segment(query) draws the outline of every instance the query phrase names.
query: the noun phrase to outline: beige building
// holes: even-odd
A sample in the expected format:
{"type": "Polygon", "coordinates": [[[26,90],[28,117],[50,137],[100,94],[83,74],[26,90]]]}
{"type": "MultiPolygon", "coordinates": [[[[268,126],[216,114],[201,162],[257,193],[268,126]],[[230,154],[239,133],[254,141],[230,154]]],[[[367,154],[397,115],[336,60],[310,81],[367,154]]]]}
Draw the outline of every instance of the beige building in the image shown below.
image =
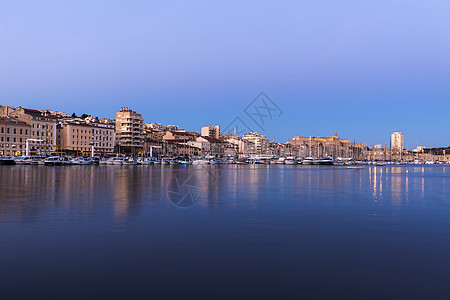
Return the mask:
{"type": "Polygon", "coordinates": [[[59,124],[57,131],[58,150],[70,153],[71,152],[84,155],[89,155],[92,149],[93,133],[92,134],[93,128],[89,124],[81,122],[75,121],[66,121],[59,124]]]}
{"type": "Polygon", "coordinates": [[[12,155],[16,156],[25,154],[26,150],[26,140],[30,138],[30,125],[24,122],[18,121],[14,119],[8,118],[0,118],[0,155],[12,155]]]}
{"type": "Polygon", "coordinates": [[[309,157],[314,157],[318,158],[326,156],[348,158],[363,159],[365,156],[364,150],[365,146],[361,143],[352,142],[348,139],[341,139],[340,136],[334,135],[336,136],[324,137],[308,137],[296,136],[288,143],[298,148],[297,149],[298,152],[297,156],[302,158],[309,157]]]}
{"type": "Polygon", "coordinates": [[[205,137],[209,137],[219,139],[220,135],[220,126],[218,125],[213,125],[209,126],[205,126],[201,128],[201,136],[205,137]]]}
{"type": "Polygon", "coordinates": [[[190,131],[185,131],[179,130],[181,131],[168,131],[164,134],[163,139],[164,140],[175,140],[187,142],[188,141],[192,141],[196,139],[199,135],[198,133],[190,131]]]}
{"type": "Polygon", "coordinates": [[[31,126],[31,133],[30,138],[35,141],[30,141],[30,150],[32,153],[41,152],[52,152],[56,151],[57,147],[57,133],[56,135],[58,117],[56,116],[45,113],[39,110],[29,109],[18,107],[17,109],[9,113],[10,117],[26,123],[31,126]]]}
{"type": "Polygon", "coordinates": [[[268,145],[268,138],[256,132],[251,132],[249,133],[244,134],[242,138],[244,142],[248,142],[249,143],[248,148],[249,153],[246,154],[266,154],[268,145]]]}
{"type": "Polygon", "coordinates": [[[393,132],[391,136],[391,160],[402,160],[403,158],[403,136],[401,132],[393,132]]]}
{"type": "Polygon", "coordinates": [[[142,116],[143,115],[131,110],[127,107],[122,107],[119,112],[116,113],[116,118],[115,131],[116,137],[115,137],[117,146],[122,150],[119,151],[123,152],[134,153],[142,151],[144,142],[143,125],[143,120],[142,116]]]}
{"type": "Polygon", "coordinates": [[[394,132],[391,136],[391,148],[393,151],[397,151],[399,152],[403,150],[403,136],[401,132],[394,132]]]}
{"type": "Polygon", "coordinates": [[[93,138],[95,153],[99,153],[101,155],[109,154],[114,153],[115,145],[115,126],[101,123],[91,123],[92,129],[93,135],[92,133],[93,138]]]}

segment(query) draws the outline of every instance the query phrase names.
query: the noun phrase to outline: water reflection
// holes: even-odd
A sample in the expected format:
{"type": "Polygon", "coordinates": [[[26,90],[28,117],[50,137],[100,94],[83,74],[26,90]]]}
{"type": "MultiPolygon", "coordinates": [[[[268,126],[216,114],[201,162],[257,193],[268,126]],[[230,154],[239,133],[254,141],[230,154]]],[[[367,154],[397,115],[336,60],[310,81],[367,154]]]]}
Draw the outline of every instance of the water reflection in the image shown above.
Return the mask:
{"type": "MultiPolygon", "coordinates": [[[[248,209],[255,209],[262,205],[296,203],[312,208],[325,202],[332,203],[371,203],[376,206],[390,205],[399,208],[411,202],[424,203],[427,199],[436,200],[436,194],[448,195],[446,188],[450,175],[449,168],[445,166],[422,167],[380,166],[357,168],[301,166],[232,166],[201,166],[197,167],[159,166],[82,166],[60,167],[25,166],[1,166],[0,207],[1,222],[24,223],[66,216],[71,218],[90,217],[94,215],[114,215],[114,221],[120,223],[127,222],[130,216],[140,216],[146,207],[169,205],[167,198],[167,183],[176,176],[195,176],[200,193],[196,208],[216,209],[222,207],[244,207],[248,209]]],[[[446,204],[445,199],[437,199],[436,203],[446,204]]]]}

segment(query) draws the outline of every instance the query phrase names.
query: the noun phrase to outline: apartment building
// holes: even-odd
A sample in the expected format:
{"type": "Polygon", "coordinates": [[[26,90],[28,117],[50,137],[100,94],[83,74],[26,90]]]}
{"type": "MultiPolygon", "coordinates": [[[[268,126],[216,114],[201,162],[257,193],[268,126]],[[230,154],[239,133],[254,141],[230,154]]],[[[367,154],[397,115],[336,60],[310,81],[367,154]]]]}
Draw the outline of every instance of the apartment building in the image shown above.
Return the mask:
{"type": "Polygon", "coordinates": [[[242,138],[244,142],[248,142],[249,143],[248,148],[249,153],[247,154],[266,154],[268,145],[268,141],[267,137],[256,132],[252,132],[244,134],[242,138]]]}
{"type": "Polygon", "coordinates": [[[119,151],[124,152],[133,153],[133,154],[142,152],[144,142],[143,125],[143,120],[142,115],[132,110],[127,107],[122,107],[119,112],[116,113],[116,118],[115,131],[116,136],[115,138],[117,146],[122,150],[119,151]]]}
{"type": "Polygon", "coordinates": [[[30,125],[24,122],[9,118],[3,116],[0,120],[0,155],[21,155],[26,153],[26,142],[30,137],[30,125]]]}
{"type": "Polygon", "coordinates": [[[93,133],[93,128],[88,124],[84,122],[74,121],[64,121],[57,125],[57,140],[58,150],[63,151],[67,153],[88,155],[92,151],[93,133]]]}
{"type": "Polygon", "coordinates": [[[219,139],[220,135],[220,126],[218,125],[212,125],[210,126],[205,126],[201,128],[201,136],[214,138],[219,139]]]}
{"type": "Polygon", "coordinates": [[[37,152],[51,152],[56,151],[57,147],[57,133],[56,135],[58,117],[56,116],[45,113],[39,110],[22,108],[23,107],[19,107],[8,114],[10,117],[15,119],[26,123],[31,126],[30,142],[29,142],[32,153],[37,152]]]}
{"type": "Polygon", "coordinates": [[[100,123],[91,123],[92,131],[93,132],[92,137],[95,149],[95,153],[99,153],[100,155],[104,155],[114,153],[115,145],[115,132],[114,134],[115,126],[107,124],[100,123]]]}

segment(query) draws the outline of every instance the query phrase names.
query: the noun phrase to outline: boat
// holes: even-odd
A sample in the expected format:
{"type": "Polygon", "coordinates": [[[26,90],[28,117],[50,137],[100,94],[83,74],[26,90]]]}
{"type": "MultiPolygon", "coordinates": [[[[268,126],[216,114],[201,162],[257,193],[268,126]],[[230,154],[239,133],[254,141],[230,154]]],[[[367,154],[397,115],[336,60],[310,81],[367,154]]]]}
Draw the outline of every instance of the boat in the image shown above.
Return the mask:
{"type": "Polygon", "coordinates": [[[241,158],[237,160],[236,159],[236,164],[246,164],[250,163],[247,161],[249,160],[245,158],[241,158]]]}
{"type": "Polygon", "coordinates": [[[108,163],[108,159],[100,159],[98,163],[100,165],[107,165],[108,163]]]}
{"type": "Polygon", "coordinates": [[[282,157],[275,161],[276,164],[285,164],[285,159],[287,158],[282,157]]]}
{"type": "Polygon", "coordinates": [[[307,157],[303,159],[302,162],[303,165],[310,165],[314,164],[315,159],[312,157],[307,157]]]}
{"type": "Polygon", "coordinates": [[[146,165],[150,165],[154,163],[152,159],[148,158],[142,158],[138,159],[138,164],[146,165]]]}
{"type": "Polygon", "coordinates": [[[115,165],[121,165],[123,164],[124,158],[122,157],[114,157],[112,160],[112,164],[115,165]]]}
{"type": "Polygon", "coordinates": [[[332,157],[323,157],[325,158],[318,159],[313,162],[314,165],[331,165],[335,162],[334,161],[332,157]]]}
{"type": "Polygon", "coordinates": [[[91,165],[92,163],[92,161],[88,159],[81,157],[77,157],[77,158],[70,160],[70,164],[75,165],[91,165]]]}
{"type": "Polygon", "coordinates": [[[192,161],[192,165],[205,165],[209,164],[209,161],[206,159],[196,159],[192,161]]]}
{"type": "Polygon", "coordinates": [[[15,165],[16,163],[16,162],[13,156],[2,156],[4,157],[0,157],[0,165],[15,165]]]}
{"type": "Polygon", "coordinates": [[[15,163],[18,165],[25,165],[27,164],[27,160],[28,160],[32,157],[28,156],[20,156],[15,158],[15,163]]]}
{"type": "Polygon", "coordinates": [[[296,165],[297,163],[297,161],[295,157],[287,157],[284,162],[287,165],[296,165]]]}
{"type": "Polygon", "coordinates": [[[68,160],[65,159],[58,156],[53,156],[49,157],[44,160],[44,164],[47,166],[59,166],[68,164],[68,160]]]}
{"type": "Polygon", "coordinates": [[[343,158],[338,157],[334,162],[333,165],[343,166],[345,163],[343,158]]]}
{"type": "Polygon", "coordinates": [[[123,165],[137,165],[137,160],[136,160],[132,158],[127,158],[129,159],[124,159],[122,162],[123,165]]]}

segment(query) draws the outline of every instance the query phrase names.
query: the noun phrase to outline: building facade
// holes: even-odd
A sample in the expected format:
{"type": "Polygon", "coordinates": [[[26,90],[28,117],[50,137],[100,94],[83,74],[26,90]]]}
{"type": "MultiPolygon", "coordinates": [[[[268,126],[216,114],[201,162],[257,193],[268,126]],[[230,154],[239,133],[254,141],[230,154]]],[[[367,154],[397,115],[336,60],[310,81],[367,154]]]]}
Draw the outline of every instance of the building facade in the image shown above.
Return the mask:
{"type": "Polygon", "coordinates": [[[391,136],[391,155],[392,155],[391,159],[394,160],[402,160],[403,156],[403,136],[401,132],[393,132],[391,136]]]}
{"type": "Polygon", "coordinates": [[[45,113],[39,110],[29,109],[20,107],[8,114],[10,117],[26,123],[31,126],[31,132],[29,144],[30,149],[30,153],[49,152],[53,152],[57,150],[57,122],[59,118],[56,116],[45,113]]]}
{"type": "Polygon", "coordinates": [[[251,132],[243,135],[242,140],[243,138],[244,142],[249,142],[248,149],[249,147],[248,152],[250,152],[246,154],[265,154],[267,153],[268,141],[267,137],[256,132],[251,132]]]}
{"type": "Polygon", "coordinates": [[[30,137],[30,132],[31,126],[24,122],[9,118],[0,118],[0,155],[22,155],[26,153],[26,142],[30,137]]]}
{"type": "Polygon", "coordinates": [[[58,150],[61,151],[72,154],[87,155],[91,154],[92,148],[93,136],[92,131],[92,127],[88,124],[83,122],[75,121],[65,121],[58,124],[57,133],[57,138],[58,150]]]}
{"type": "Polygon", "coordinates": [[[219,139],[220,135],[220,126],[218,125],[212,125],[210,126],[205,126],[201,128],[201,136],[214,138],[219,139]]]}
{"type": "Polygon", "coordinates": [[[99,123],[95,122],[90,124],[92,128],[92,140],[94,144],[95,153],[101,155],[105,155],[114,153],[115,149],[115,126],[107,124],[99,123]]]}
{"type": "Polygon", "coordinates": [[[143,149],[144,140],[143,127],[143,120],[142,115],[132,110],[127,107],[123,107],[116,114],[115,135],[116,133],[115,139],[118,149],[121,153],[123,152],[135,154],[141,153],[143,149]]]}

